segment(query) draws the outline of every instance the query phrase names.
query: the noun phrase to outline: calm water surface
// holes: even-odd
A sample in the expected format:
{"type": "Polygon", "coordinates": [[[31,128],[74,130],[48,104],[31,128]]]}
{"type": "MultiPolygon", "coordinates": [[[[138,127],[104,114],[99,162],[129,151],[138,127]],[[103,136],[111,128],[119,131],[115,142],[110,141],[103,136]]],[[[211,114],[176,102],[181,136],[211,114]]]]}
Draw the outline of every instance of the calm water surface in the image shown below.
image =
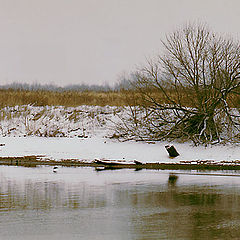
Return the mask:
{"type": "Polygon", "coordinates": [[[52,167],[42,167],[30,168],[7,166],[0,166],[0,240],[56,240],[86,239],[93,240],[119,240],[184,239],[240,239],[240,176],[225,176],[229,174],[240,174],[239,172],[213,172],[220,174],[227,174],[223,176],[201,175],[192,175],[200,172],[175,172],[178,178],[169,178],[169,171],[161,171],[149,170],[135,171],[130,169],[122,170],[97,172],[92,168],[74,168],[60,167],[58,173],[52,173],[52,167]]]}

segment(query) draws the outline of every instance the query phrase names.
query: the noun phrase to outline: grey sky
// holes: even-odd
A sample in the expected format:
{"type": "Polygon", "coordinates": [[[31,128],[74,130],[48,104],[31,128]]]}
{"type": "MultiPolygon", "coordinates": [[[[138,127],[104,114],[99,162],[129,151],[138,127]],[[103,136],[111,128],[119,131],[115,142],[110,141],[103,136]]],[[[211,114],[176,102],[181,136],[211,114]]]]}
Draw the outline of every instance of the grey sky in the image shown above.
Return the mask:
{"type": "Polygon", "coordinates": [[[160,49],[160,39],[164,38],[165,34],[184,24],[189,21],[199,21],[206,22],[214,31],[231,34],[238,39],[240,35],[240,16],[239,12],[240,6],[240,0],[117,0],[0,0],[0,84],[13,82],[40,83],[54,83],[58,85],[90,83],[88,84],[115,83],[121,74],[134,70],[138,64],[144,63],[146,58],[158,53],[160,49]]]}

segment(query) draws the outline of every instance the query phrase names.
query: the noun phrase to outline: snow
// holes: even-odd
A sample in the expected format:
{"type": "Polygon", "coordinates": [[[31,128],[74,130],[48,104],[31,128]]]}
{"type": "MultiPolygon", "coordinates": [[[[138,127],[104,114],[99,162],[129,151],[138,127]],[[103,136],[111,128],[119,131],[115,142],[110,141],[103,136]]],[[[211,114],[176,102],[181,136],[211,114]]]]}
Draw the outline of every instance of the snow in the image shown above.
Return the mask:
{"type": "Polygon", "coordinates": [[[85,160],[90,162],[97,158],[102,159],[123,160],[130,162],[137,160],[144,163],[149,162],[169,162],[192,161],[202,160],[225,161],[240,160],[240,149],[238,145],[217,145],[205,147],[201,146],[196,147],[189,143],[177,143],[159,142],[153,143],[129,141],[123,142],[119,142],[118,140],[109,138],[113,132],[114,121],[118,120],[116,113],[121,111],[121,109],[114,107],[83,106],[75,108],[53,107],[48,107],[18,106],[14,108],[5,108],[2,112],[1,121],[0,144],[5,144],[5,146],[0,146],[0,157],[15,156],[41,155],[47,158],[56,160],[69,159],[85,160]],[[173,159],[169,158],[165,146],[173,143],[180,155],[173,159]],[[56,137],[48,137],[53,135],[56,137]]]}
{"type": "Polygon", "coordinates": [[[112,140],[100,137],[94,137],[85,139],[73,138],[60,138],[30,137],[0,137],[0,142],[5,144],[5,146],[0,147],[0,157],[11,156],[45,155],[48,158],[56,160],[71,159],[86,160],[90,162],[97,158],[101,159],[124,160],[131,163],[134,159],[145,163],[148,162],[178,162],[182,161],[205,160],[223,161],[240,160],[240,150],[238,146],[221,146],[221,145],[206,147],[201,146],[195,147],[187,143],[173,143],[180,155],[173,159],[169,158],[165,146],[169,143],[165,142],[158,142],[154,144],[150,144],[143,142],[136,142],[132,141],[126,142],[119,142],[116,140],[112,140]]]}
{"type": "Polygon", "coordinates": [[[76,107],[50,106],[36,107],[29,105],[24,106],[6,107],[0,110],[0,136],[29,136],[52,137],[90,137],[101,133],[106,135],[104,131],[106,129],[110,130],[112,123],[116,117],[116,113],[121,110],[116,107],[104,106],[106,107],[94,106],[82,106],[76,107]]]}

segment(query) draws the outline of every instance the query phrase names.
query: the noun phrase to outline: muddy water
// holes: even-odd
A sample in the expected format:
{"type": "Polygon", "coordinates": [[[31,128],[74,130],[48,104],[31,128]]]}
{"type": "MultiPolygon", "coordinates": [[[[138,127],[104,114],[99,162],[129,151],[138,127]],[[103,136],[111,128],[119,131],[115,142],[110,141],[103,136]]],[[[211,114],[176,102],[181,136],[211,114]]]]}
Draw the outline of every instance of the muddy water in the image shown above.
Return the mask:
{"type": "Polygon", "coordinates": [[[195,172],[179,172],[178,178],[169,177],[169,171],[161,171],[149,170],[135,171],[130,169],[110,171],[96,171],[92,168],[72,168],[60,167],[57,173],[52,173],[52,167],[40,167],[32,168],[0,166],[0,240],[44,240],[48,239],[55,240],[87,239],[92,240],[126,240],[130,239],[139,240],[164,239],[237,239],[240,235],[240,176],[220,176],[223,172],[218,172],[219,176],[208,175],[188,175],[195,172]]]}

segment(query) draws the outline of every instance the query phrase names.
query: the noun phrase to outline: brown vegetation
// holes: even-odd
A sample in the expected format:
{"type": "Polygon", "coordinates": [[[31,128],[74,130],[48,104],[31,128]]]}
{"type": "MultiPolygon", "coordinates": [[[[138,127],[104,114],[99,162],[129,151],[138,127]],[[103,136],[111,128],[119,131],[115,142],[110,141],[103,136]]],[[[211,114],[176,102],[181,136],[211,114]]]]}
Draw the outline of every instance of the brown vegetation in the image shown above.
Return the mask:
{"type": "MultiPolygon", "coordinates": [[[[47,106],[59,106],[74,107],[82,105],[108,106],[135,106],[148,104],[141,98],[142,96],[133,90],[109,91],[105,92],[91,91],[62,91],[64,92],[42,90],[34,91],[26,90],[0,89],[0,107],[22,105],[47,106]]],[[[163,103],[169,104],[170,103],[163,93],[152,88],[151,93],[151,97],[155,99],[160,103],[165,104],[163,103]]],[[[230,104],[234,107],[240,104],[240,100],[239,97],[233,96],[231,98],[231,103],[234,99],[234,104],[230,104]]],[[[186,95],[185,99],[182,99],[184,103],[183,105],[187,107],[193,107],[186,95]]],[[[178,98],[176,94],[173,90],[169,89],[167,93],[174,99],[178,98]]]]}
{"type": "Polygon", "coordinates": [[[22,90],[16,90],[10,89],[6,90],[2,89],[0,91],[0,106],[3,107],[8,106],[25,105],[29,104],[37,106],[58,106],[75,107],[81,105],[94,105],[103,106],[107,105],[114,106],[120,106],[129,105],[132,100],[132,105],[135,102],[133,101],[135,93],[131,91],[111,91],[105,92],[83,91],[62,91],[64,92],[52,91],[40,90],[36,91],[22,90]]]}

